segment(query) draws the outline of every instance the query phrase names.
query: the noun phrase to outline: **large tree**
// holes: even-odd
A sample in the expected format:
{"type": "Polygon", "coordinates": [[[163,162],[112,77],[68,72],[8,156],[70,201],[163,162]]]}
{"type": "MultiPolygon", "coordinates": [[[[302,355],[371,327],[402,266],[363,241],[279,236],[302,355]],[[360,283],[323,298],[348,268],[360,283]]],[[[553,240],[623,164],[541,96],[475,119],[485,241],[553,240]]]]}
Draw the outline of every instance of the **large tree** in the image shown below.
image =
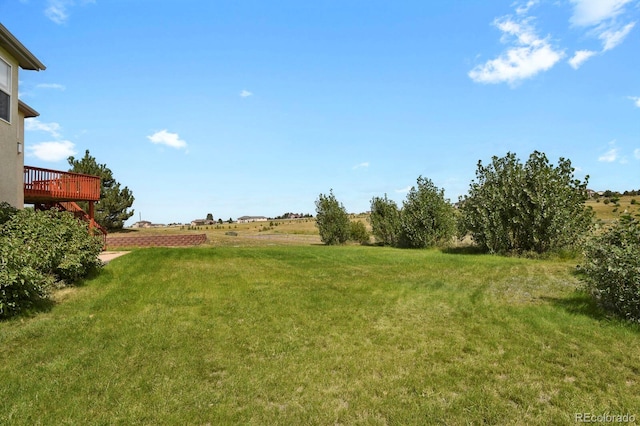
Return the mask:
{"type": "Polygon", "coordinates": [[[112,171],[104,164],[99,164],[94,157],[91,156],[89,150],[86,150],[84,157],[78,160],[72,156],[68,158],[68,162],[71,167],[70,172],[79,173],[97,176],[101,177],[101,188],[100,201],[97,202],[95,208],[95,220],[102,226],[109,230],[113,230],[122,229],[125,221],[134,214],[134,210],[128,210],[132,205],[134,201],[134,197],[130,190],[126,186],[121,189],[121,184],[114,179],[112,171]]]}
{"type": "Polygon", "coordinates": [[[339,203],[331,189],[329,195],[320,194],[316,202],[316,222],[322,242],[328,245],[344,244],[349,239],[350,229],[350,222],[348,214],[343,205],[339,203]]]}
{"type": "Polygon", "coordinates": [[[485,166],[479,160],[476,175],[476,180],[471,183],[468,195],[461,199],[462,229],[470,233],[475,242],[482,248],[491,252],[515,252],[534,251],[540,253],[554,249],[574,245],[591,228],[593,212],[586,207],[588,175],[583,182],[574,177],[574,169],[568,159],[560,158],[557,166],[551,165],[544,153],[534,151],[524,165],[512,152],[501,158],[494,156],[490,164],[485,166]]]}

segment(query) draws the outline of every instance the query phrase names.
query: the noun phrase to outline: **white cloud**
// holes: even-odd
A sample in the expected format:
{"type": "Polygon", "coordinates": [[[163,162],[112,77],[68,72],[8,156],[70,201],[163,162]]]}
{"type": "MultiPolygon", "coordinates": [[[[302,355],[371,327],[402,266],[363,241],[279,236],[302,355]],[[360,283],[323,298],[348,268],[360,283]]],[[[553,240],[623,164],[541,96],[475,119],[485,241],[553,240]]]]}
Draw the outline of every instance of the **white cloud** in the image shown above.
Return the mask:
{"type": "Polygon", "coordinates": [[[178,149],[185,148],[187,147],[187,143],[184,140],[180,139],[178,133],[170,133],[165,129],[146,137],[153,143],[156,144],[164,145],[178,149]]]}
{"type": "Polygon", "coordinates": [[[81,5],[91,4],[95,4],[95,0],[47,0],[47,6],[44,12],[45,16],[55,23],[58,24],[63,24],[67,22],[69,18],[69,14],[68,9],[73,6],[79,3],[81,5]]]}
{"type": "Polygon", "coordinates": [[[518,15],[522,15],[527,14],[529,10],[533,7],[538,4],[539,0],[529,0],[524,5],[516,7],[516,12],[518,15]]]}
{"type": "Polygon", "coordinates": [[[635,97],[629,96],[628,98],[633,101],[635,105],[639,108],[640,108],[640,97],[635,97]]]}
{"type": "Polygon", "coordinates": [[[354,166],[353,169],[368,168],[369,166],[369,162],[363,162],[359,164],[354,166]]]}
{"type": "Polygon", "coordinates": [[[540,72],[548,70],[556,64],[564,55],[563,51],[553,49],[548,40],[539,38],[527,19],[517,22],[508,17],[494,20],[494,25],[503,32],[502,41],[506,42],[509,38],[514,38],[512,47],[495,59],[489,60],[485,64],[476,66],[468,74],[473,81],[481,83],[500,83],[505,82],[513,84],[520,80],[531,78],[540,72]]]}
{"type": "Polygon", "coordinates": [[[410,185],[406,187],[401,189],[396,189],[395,192],[398,193],[408,193],[411,189],[413,186],[410,185]]]}
{"type": "Polygon", "coordinates": [[[618,148],[612,148],[604,154],[598,158],[598,161],[603,162],[613,162],[617,160],[618,156],[618,148]]]}
{"type": "Polygon", "coordinates": [[[577,69],[587,60],[593,56],[597,54],[597,52],[589,50],[580,50],[575,52],[574,56],[568,61],[571,67],[577,69]]]}
{"type": "Polygon", "coordinates": [[[634,150],[634,156],[635,158],[640,160],[640,148],[634,150]]]}
{"type": "Polygon", "coordinates": [[[41,160],[46,161],[55,162],[63,160],[69,157],[76,154],[74,144],[70,141],[65,140],[61,141],[42,142],[26,148],[28,153],[28,154],[36,157],[41,160]]]}
{"type": "Polygon", "coordinates": [[[67,89],[64,85],[55,83],[40,83],[42,84],[38,84],[34,87],[42,89],[54,89],[63,91],[67,89]]]}
{"type": "Polygon", "coordinates": [[[46,17],[52,21],[57,24],[63,24],[67,22],[69,16],[67,10],[68,1],[58,0],[49,0],[48,5],[44,12],[46,17]]]}
{"type": "Polygon", "coordinates": [[[242,90],[240,93],[240,96],[244,98],[252,96],[254,94],[251,92],[246,90],[242,90]]]}
{"type": "Polygon", "coordinates": [[[40,131],[45,132],[57,139],[61,137],[61,132],[60,134],[61,127],[57,122],[45,123],[41,122],[36,118],[29,118],[25,120],[25,131],[40,131]]]}
{"type": "Polygon", "coordinates": [[[635,21],[626,25],[619,30],[608,29],[601,32],[598,38],[603,41],[603,51],[611,50],[620,44],[626,37],[635,25],[635,21]]]}
{"type": "Polygon", "coordinates": [[[573,25],[580,26],[592,26],[597,25],[606,20],[610,20],[621,14],[624,10],[624,6],[631,0],[570,0],[574,7],[574,12],[570,20],[573,25]]]}
{"type": "Polygon", "coordinates": [[[631,2],[631,0],[570,0],[574,7],[573,14],[570,19],[571,24],[578,27],[592,27],[589,34],[597,37],[602,43],[602,53],[614,48],[624,41],[624,40],[635,26],[635,22],[624,24],[620,23],[620,16],[625,13],[625,5],[631,2]]]}
{"type": "Polygon", "coordinates": [[[610,149],[605,153],[598,158],[598,161],[603,162],[615,162],[619,157],[619,150],[615,145],[616,141],[614,140],[610,142],[609,143],[610,149]]]}

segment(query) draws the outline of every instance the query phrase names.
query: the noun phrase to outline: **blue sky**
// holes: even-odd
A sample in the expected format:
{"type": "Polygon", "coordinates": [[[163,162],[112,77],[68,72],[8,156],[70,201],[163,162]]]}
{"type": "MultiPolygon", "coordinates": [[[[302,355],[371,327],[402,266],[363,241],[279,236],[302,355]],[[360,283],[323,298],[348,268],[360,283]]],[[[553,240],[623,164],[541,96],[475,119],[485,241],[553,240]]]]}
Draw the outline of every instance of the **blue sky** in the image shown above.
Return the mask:
{"type": "Polygon", "coordinates": [[[42,114],[26,123],[26,165],[67,170],[67,156],[81,157],[85,150],[112,169],[117,180],[133,191],[135,215],[128,223],[141,219],[158,223],[183,222],[210,214],[223,219],[245,215],[275,216],[289,211],[315,214],[314,200],[331,189],[350,212],[367,211],[372,197],[386,194],[400,204],[419,175],[432,179],[453,202],[468,190],[478,162],[513,151],[524,161],[534,149],[545,152],[554,165],[560,156],[571,159],[579,179],[589,174],[591,189],[640,189],[640,0],[438,1],[320,0],[316,1],[86,0],[0,0],[1,22],[48,67],[44,72],[21,71],[20,98],[42,114]]]}

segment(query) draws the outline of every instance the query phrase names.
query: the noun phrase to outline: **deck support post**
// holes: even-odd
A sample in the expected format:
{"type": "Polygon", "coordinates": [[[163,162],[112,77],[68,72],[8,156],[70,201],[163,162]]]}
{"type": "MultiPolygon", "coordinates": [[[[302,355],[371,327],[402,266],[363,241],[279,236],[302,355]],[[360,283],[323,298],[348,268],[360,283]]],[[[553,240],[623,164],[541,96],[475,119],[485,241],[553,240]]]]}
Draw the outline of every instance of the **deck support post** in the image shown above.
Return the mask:
{"type": "Polygon", "coordinates": [[[93,232],[92,234],[95,218],[95,208],[94,203],[93,201],[89,201],[89,211],[88,213],[90,218],[89,225],[89,230],[91,235],[93,235],[93,232]]]}

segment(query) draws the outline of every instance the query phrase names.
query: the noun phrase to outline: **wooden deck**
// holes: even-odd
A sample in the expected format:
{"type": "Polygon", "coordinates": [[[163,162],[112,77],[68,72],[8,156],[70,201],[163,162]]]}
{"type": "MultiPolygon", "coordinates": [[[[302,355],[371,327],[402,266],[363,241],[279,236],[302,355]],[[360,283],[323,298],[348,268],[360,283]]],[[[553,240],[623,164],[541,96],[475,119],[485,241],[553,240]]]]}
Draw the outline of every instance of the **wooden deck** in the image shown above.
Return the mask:
{"type": "Polygon", "coordinates": [[[29,204],[34,203],[44,203],[70,201],[99,201],[100,197],[100,177],[75,173],[32,167],[30,166],[24,166],[24,202],[29,204]]]}

